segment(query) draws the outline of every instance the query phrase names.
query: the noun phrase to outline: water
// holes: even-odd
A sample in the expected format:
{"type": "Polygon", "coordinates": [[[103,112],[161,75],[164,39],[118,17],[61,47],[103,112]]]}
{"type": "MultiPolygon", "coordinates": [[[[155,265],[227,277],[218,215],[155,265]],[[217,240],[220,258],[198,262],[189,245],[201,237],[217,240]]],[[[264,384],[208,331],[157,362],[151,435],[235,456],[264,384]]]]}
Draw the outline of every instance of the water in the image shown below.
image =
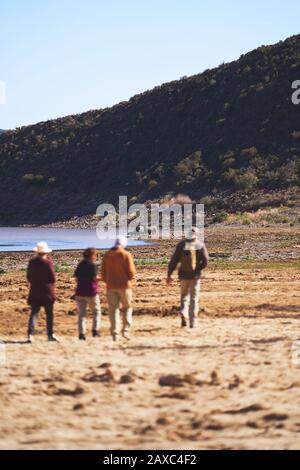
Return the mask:
{"type": "MultiPolygon", "coordinates": [[[[105,249],[110,248],[113,244],[114,240],[99,240],[96,235],[96,231],[87,229],[68,229],[46,228],[0,228],[0,252],[31,252],[38,242],[42,241],[47,242],[51,249],[55,251],[70,250],[77,250],[84,249],[88,247],[93,247],[101,249],[105,249]]],[[[129,240],[128,246],[144,246],[148,244],[140,240],[129,240]]]]}

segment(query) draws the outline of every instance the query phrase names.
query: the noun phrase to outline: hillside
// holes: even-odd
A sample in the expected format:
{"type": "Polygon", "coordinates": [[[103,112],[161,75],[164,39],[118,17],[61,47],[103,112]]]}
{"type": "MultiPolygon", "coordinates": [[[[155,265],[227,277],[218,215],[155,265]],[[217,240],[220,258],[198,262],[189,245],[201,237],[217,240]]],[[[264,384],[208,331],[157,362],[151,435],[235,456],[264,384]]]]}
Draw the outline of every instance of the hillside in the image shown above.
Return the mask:
{"type": "Polygon", "coordinates": [[[229,208],[234,211],[243,207],[256,208],[265,203],[272,204],[290,203],[299,188],[300,158],[300,107],[291,103],[292,82],[300,78],[300,34],[273,46],[264,46],[243,56],[238,60],[200,74],[163,85],[111,108],[92,111],[7,132],[0,136],[0,224],[47,223],[94,213],[98,204],[104,201],[114,202],[119,194],[128,194],[134,202],[158,199],[180,192],[188,194],[198,200],[202,198],[213,209],[229,208]]]}
{"type": "Polygon", "coordinates": [[[0,130],[0,134],[4,133],[6,131],[1,129],[0,130]]]}

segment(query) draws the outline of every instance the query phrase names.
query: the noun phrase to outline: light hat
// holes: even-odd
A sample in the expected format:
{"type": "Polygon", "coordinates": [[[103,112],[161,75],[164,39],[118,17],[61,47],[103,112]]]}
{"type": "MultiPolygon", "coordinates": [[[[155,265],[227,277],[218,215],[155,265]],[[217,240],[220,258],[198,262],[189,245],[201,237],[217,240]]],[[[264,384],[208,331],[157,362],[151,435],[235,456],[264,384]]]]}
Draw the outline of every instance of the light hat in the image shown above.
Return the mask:
{"type": "Polygon", "coordinates": [[[39,242],[35,248],[34,247],[33,251],[39,254],[47,254],[52,252],[52,250],[51,250],[46,242],[39,242]]]}
{"type": "Polygon", "coordinates": [[[199,233],[199,229],[198,231],[197,227],[192,227],[192,229],[188,232],[187,239],[188,240],[194,240],[198,239],[199,233]]]}
{"type": "Polygon", "coordinates": [[[124,236],[121,236],[117,237],[115,244],[115,247],[118,247],[123,246],[121,247],[126,248],[128,243],[128,241],[126,237],[124,236]]]}

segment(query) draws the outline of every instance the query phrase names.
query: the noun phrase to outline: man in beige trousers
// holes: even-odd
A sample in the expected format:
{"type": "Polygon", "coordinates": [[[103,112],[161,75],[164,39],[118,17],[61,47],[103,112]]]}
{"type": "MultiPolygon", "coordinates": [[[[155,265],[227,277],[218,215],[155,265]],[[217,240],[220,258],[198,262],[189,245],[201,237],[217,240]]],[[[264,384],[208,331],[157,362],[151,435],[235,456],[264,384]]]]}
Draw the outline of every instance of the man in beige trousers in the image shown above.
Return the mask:
{"type": "Polygon", "coordinates": [[[101,276],[107,287],[107,298],[109,310],[109,315],[111,326],[111,333],[114,341],[118,341],[121,329],[120,320],[120,308],[122,312],[123,327],[122,330],[123,337],[130,340],[130,329],[132,325],[132,281],[136,275],[136,271],[132,255],[126,250],[127,240],[125,237],[118,237],[114,247],[106,253],[103,259],[102,266],[101,276]]]}
{"type": "Polygon", "coordinates": [[[169,286],[172,282],[172,274],[179,266],[179,278],[181,286],[181,309],[182,327],[185,328],[189,324],[190,328],[195,328],[197,325],[197,321],[200,305],[201,273],[208,265],[209,256],[205,244],[198,240],[198,232],[197,228],[193,228],[187,239],[182,241],[178,244],[169,264],[167,283],[169,286]]]}

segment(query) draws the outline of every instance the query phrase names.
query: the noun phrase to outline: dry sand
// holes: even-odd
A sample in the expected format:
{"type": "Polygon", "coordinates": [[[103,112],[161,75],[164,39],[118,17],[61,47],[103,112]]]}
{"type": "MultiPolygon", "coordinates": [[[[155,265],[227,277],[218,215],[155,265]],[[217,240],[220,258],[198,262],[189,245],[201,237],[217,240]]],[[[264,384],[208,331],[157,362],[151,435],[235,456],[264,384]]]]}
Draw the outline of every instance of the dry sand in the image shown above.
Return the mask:
{"type": "MultiPolygon", "coordinates": [[[[208,233],[209,249],[220,254],[230,251],[241,266],[213,264],[205,273],[202,288],[200,323],[198,330],[181,330],[178,315],[178,286],[176,282],[169,290],[165,284],[165,266],[140,266],[136,284],[135,321],[132,340],[115,345],[111,342],[107,315],[103,319],[103,335],[101,339],[88,339],[87,343],[80,343],[77,339],[75,306],[70,297],[73,291],[71,272],[58,275],[58,302],[56,306],[56,332],[60,339],[60,344],[48,344],[45,339],[44,318],[41,314],[36,341],[33,345],[24,343],[28,316],[26,301],[27,288],[23,272],[10,272],[0,277],[0,338],[6,342],[0,351],[7,358],[0,371],[0,449],[273,449],[300,449],[300,342],[295,350],[300,334],[300,275],[297,263],[293,265],[289,260],[299,258],[299,232],[295,230],[265,230],[253,234],[253,242],[259,251],[257,258],[269,259],[278,240],[291,240],[280,244],[277,257],[282,264],[248,265],[240,258],[244,250],[249,251],[250,233],[231,231],[208,233]]],[[[136,258],[169,256],[172,246],[136,250],[136,258]]],[[[66,260],[74,260],[75,253],[64,255],[66,260]]],[[[23,255],[18,262],[25,262],[27,257],[23,255]]]]}

